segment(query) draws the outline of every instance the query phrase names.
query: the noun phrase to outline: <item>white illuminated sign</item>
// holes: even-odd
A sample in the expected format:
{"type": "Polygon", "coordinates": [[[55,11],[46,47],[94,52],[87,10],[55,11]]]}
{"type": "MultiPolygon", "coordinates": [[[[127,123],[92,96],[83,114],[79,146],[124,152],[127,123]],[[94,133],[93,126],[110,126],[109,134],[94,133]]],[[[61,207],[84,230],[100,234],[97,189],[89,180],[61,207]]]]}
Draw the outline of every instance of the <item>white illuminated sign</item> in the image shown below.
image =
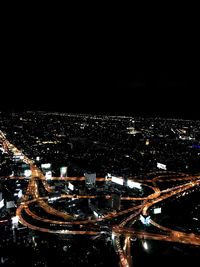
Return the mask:
{"type": "Polygon", "coordinates": [[[128,187],[133,188],[141,189],[141,184],[137,182],[131,181],[133,180],[128,180],[127,183],[128,187]]]}
{"type": "Polygon", "coordinates": [[[161,163],[157,163],[157,168],[165,170],[167,170],[166,165],[161,163]]]}
{"type": "Polygon", "coordinates": [[[94,211],[93,212],[96,217],[98,217],[98,213],[94,211]]]}
{"type": "Polygon", "coordinates": [[[25,170],[24,173],[25,177],[30,177],[32,175],[32,171],[30,170],[25,170]]]}
{"type": "Polygon", "coordinates": [[[45,174],[45,176],[48,180],[49,179],[52,177],[52,172],[51,171],[47,171],[45,174]]]}
{"type": "Polygon", "coordinates": [[[49,202],[53,202],[59,199],[61,197],[53,197],[48,199],[49,202]]]}
{"type": "Polygon", "coordinates": [[[146,241],[144,241],[143,244],[144,249],[147,250],[148,250],[148,245],[146,241]]]}
{"type": "Polygon", "coordinates": [[[21,198],[23,194],[22,195],[22,191],[21,189],[18,193],[18,198],[21,198]]]}
{"type": "Polygon", "coordinates": [[[154,214],[160,214],[161,212],[161,208],[154,208],[154,214]]]}
{"type": "Polygon", "coordinates": [[[0,210],[4,205],[4,200],[3,198],[0,202],[0,210]]]}
{"type": "Polygon", "coordinates": [[[51,167],[51,163],[44,163],[46,164],[41,164],[41,168],[44,169],[50,169],[51,167]]]}
{"type": "Polygon", "coordinates": [[[116,177],[112,176],[111,181],[118,184],[123,185],[123,178],[119,177],[116,177]]]}
{"type": "Polygon", "coordinates": [[[114,240],[115,236],[114,232],[113,234],[112,232],[112,240],[114,240]]]}
{"type": "Polygon", "coordinates": [[[12,222],[12,227],[14,228],[18,226],[19,218],[19,216],[15,216],[11,218],[12,222]]]}
{"type": "Polygon", "coordinates": [[[71,190],[74,190],[74,185],[73,184],[69,182],[68,188],[71,190]]]}

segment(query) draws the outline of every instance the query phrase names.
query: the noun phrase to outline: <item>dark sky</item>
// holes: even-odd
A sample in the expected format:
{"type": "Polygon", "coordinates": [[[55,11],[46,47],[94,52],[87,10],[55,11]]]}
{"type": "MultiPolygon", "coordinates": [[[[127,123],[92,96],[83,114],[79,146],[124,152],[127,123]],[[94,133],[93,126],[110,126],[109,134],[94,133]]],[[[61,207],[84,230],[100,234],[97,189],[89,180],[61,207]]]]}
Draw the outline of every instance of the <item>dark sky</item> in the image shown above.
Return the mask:
{"type": "Polygon", "coordinates": [[[191,73],[188,71],[171,71],[166,72],[149,70],[145,72],[139,72],[133,71],[126,76],[125,79],[116,73],[108,73],[104,74],[91,68],[77,71],[75,70],[67,70],[59,69],[47,70],[37,69],[20,73],[13,77],[14,81],[8,83],[7,90],[5,89],[6,98],[12,97],[11,101],[3,101],[0,109],[5,110],[40,110],[57,111],[79,113],[79,112],[86,113],[120,114],[138,116],[152,116],[175,117],[196,119],[200,119],[198,94],[199,82],[197,74],[191,73]],[[13,87],[16,89],[11,92],[9,87],[13,87]]]}
{"type": "MultiPolygon", "coordinates": [[[[63,30],[60,26],[39,24],[35,29],[35,19],[33,28],[23,29],[26,24],[23,20],[23,27],[17,27],[13,22],[9,30],[5,29],[7,36],[3,40],[1,64],[2,68],[1,75],[0,110],[42,110],[70,112],[78,113],[79,112],[121,114],[133,115],[196,118],[200,119],[198,90],[199,92],[199,73],[196,67],[199,63],[196,52],[199,48],[197,42],[193,41],[192,36],[198,36],[195,31],[190,38],[186,33],[186,29],[183,25],[183,19],[178,23],[177,29],[173,23],[174,32],[165,28],[149,27],[146,22],[143,29],[139,27],[140,22],[132,25],[130,30],[126,31],[127,25],[121,29],[123,34],[118,31],[120,27],[116,27],[116,35],[113,27],[105,31],[98,32],[96,26],[89,31],[89,27],[82,26],[83,20],[75,30],[72,26],[75,21],[70,21],[69,25],[63,30]],[[195,43],[198,49],[195,50],[195,43]]],[[[189,27],[186,19],[186,25],[190,34],[193,27],[189,27]]],[[[157,20],[156,26],[160,24],[157,20]]],[[[166,21],[168,27],[168,20],[166,21]]]]}

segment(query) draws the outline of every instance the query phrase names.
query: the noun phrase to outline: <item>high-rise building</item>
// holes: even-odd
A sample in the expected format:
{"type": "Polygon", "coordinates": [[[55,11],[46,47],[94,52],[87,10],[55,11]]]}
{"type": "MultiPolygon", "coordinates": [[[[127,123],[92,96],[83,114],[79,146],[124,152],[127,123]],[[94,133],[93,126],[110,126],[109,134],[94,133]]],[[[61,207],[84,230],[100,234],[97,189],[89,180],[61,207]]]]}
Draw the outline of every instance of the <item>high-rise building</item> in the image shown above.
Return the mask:
{"type": "Polygon", "coordinates": [[[121,200],[121,196],[118,194],[114,193],[112,194],[111,195],[111,208],[115,209],[116,210],[120,210],[121,200]]]}
{"type": "Polygon", "coordinates": [[[95,187],[96,181],[96,173],[84,173],[85,179],[85,183],[87,187],[95,187]]]}
{"type": "Polygon", "coordinates": [[[14,201],[7,201],[6,204],[6,208],[9,209],[15,208],[15,206],[14,201]]]}
{"type": "Polygon", "coordinates": [[[67,177],[67,175],[68,167],[64,166],[63,165],[60,169],[60,177],[67,177]]]}
{"type": "Polygon", "coordinates": [[[43,163],[45,164],[41,164],[41,166],[42,170],[45,175],[45,176],[47,179],[52,177],[52,172],[51,163],[43,163]]]}

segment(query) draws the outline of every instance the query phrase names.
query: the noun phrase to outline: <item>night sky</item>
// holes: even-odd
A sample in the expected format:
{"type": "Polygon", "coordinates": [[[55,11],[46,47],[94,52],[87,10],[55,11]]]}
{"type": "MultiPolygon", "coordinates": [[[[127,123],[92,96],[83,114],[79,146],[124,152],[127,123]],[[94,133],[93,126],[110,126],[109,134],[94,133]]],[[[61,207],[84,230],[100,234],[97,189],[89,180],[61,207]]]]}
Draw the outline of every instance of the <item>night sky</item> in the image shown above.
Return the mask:
{"type": "MultiPolygon", "coordinates": [[[[157,29],[158,20],[155,27],[148,28],[147,22],[143,30],[139,28],[140,23],[131,25],[131,29],[126,32],[127,25],[121,29],[124,34],[120,34],[120,27],[116,27],[116,35],[113,27],[99,33],[96,26],[91,30],[81,24],[75,29],[71,26],[75,23],[71,21],[67,28],[63,30],[60,26],[48,25],[42,26],[39,22],[39,28],[35,28],[35,19],[34,22],[33,31],[12,25],[11,29],[5,32],[10,36],[3,38],[1,82],[0,110],[39,110],[86,113],[120,114],[138,116],[155,116],[189,118],[200,119],[199,104],[199,73],[197,68],[198,64],[195,42],[192,38],[188,37],[186,27],[191,34],[193,26],[189,28],[187,19],[185,28],[181,19],[176,28],[173,23],[174,32],[163,28],[157,29]]],[[[196,33],[190,35],[198,36],[196,33]]],[[[168,20],[165,21],[168,27],[168,20]]]]}
{"type": "Polygon", "coordinates": [[[147,117],[156,116],[176,118],[195,119],[200,119],[198,95],[197,93],[199,86],[198,76],[188,71],[173,71],[169,72],[155,71],[138,72],[133,71],[126,76],[125,79],[116,73],[101,73],[99,68],[93,70],[91,68],[77,71],[76,70],[50,69],[34,69],[16,74],[11,82],[8,80],[5,90],[5,99],[12,95],[11,101],[2,101],[0,110],[35,110],[58,111],[62,112],[102,114],[143,116],[147,117]],[[14,91],[10,92],[10,87],[15,87],[14,91]]]}

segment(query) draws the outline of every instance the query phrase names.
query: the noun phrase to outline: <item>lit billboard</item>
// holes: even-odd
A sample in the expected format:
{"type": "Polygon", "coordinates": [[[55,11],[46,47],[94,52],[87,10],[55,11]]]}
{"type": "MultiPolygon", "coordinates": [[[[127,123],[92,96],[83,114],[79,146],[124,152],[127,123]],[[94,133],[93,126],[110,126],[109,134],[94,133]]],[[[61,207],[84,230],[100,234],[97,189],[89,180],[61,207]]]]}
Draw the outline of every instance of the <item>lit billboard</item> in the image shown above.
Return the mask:
{"type": "Polygon", "coordinates": [[[11,218],[13,227],[17,227],[18,225],[19,220],[19,216],[15,216],[11,218]]]}
{"type": "Polygon", "coordinates": [[[141,189],[141,184],[137,182],[131,181],[133,180],[128,180],[127,182],[127,186],[131,188],[134,188],[141,189]]]}
{"type": "Polygon", "coordinates": [[[46,164],[41,164],[41,168],[44,169],[50,169],[51,167],[51,163],[44,163],[46,164]]]}
{"type": "Polygon", "coordinates": [[[161,212],[161,208],[154,208],[154,214],[160,214],[161,212]]]}
{"type": "Polygon", "coordinates": [[[168,170],[167,169],[166,165],[161,163],[157,163],[157,168],[164,170],[168,170]]]}
{"type": "Polygon", "coordinates": [[[18,194],[18,198],[21,198],[23,196],[22,191],[23,190],[19,190],[18,194]]]}
{"type": "Polygon", "coordinates": [[[26,177],[30,177],[32,175],[32,171],[27,169],[25,170],[24,171],[24,176],[26,177]]]}
{"type": "Polygon", "coordinates": [[[124,182],[122,177],[116,177],[112,176],[111,181],[120,185],[123,185],[123,181],[124,182]]]}
{"type": "Polygon", "coordinates": [[[4,208],[4,200],[3,198],[0,202],[0,210],[3,206],[4,208]]]}
{"type": "Polygon", "coordinates": [[[69,182],[68,187],[70,190],[74,190],[74,185],[73,184],[69,182]]]}

